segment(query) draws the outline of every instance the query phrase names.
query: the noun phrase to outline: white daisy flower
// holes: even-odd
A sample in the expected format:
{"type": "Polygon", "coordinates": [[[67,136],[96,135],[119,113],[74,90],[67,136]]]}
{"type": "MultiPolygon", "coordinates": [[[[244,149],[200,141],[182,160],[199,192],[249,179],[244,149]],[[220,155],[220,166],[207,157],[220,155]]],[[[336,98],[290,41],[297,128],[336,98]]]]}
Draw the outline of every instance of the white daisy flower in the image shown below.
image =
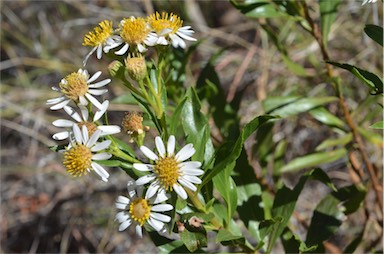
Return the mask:
{"type": "Polygon", "coordinates": [[[47,105],[54,105],[49,108],[52,110],[57,110],[62,108],[68,104],[73,100],[76,104],[80,104],[85,106],[88,105],[88,101],[95,105],[98,109],[102,110],[103,106],[94,96],[102,95],[108,91],[107,89],[97,89],[104,86],[111,82],[111,79],[106,79],[93,84],[92,83],[101,75],[101,71],[97,72],[90,78],[87,70],[78,69],[78,73],[74,72],[66,76],[59,84],[59,88],[53,86],[52,89],[59,92],[63,94],[63,95],[57,98],[51,99],[47,101],[47,105]]]}
{"type": "Polygon", "coordinates": [[[120,23],[120,29],[119,27],[120,35],[120,42],[124,44],[122,48],[114,53],[117,55],[124,55],[128,50],[131,46],[136,47],[139,52],[142,53],[146,51],[145,45],[151,46],[155,45],[156,38],[149,34],[150,30],[149,26],[144,19],[140,17],[136,18],[133,16],[127,19],[123,19],[120,23]]]}
{"type": "Polygon", "coordinates": [[[151,171],[152,173],[141,177],[135,181],[137,185],[143,185],[152,182],[148,188],[147,195],[148,197],[152,197],[157,192],[173,190],[183,199],[187,199],[187,194],[183,187],[183,186],[193,191],[198,190],[194,184],[199,184],[203,181],[196,176],[202,175],[204,171],[200,169],[201,163],[197,161],[191,161],[183,162],[190,158],[195,153],[195,149],[193,148],[193,144],[188,144],[181,149],[176,155],[174,154],[175,146],[175,138],[172,134],[168,140],[166,151],[165,146],[160,136],[155,138],[156,149],[157,149],[159,155],[157,155],[145,146],[141,146],[140,149],[144,154],[147,157],[155,163],[153,164],[146,164],[134,163],[133,167],[140,171],[151,171]]]}
{"type": "Polygon", "coordinates": [[[85,175],[92,170],[98,175],[100,176],[102,180],[106,182],[108,181],[109,173],[99,164],[95,161],[101,160],[105,160],[110,159],[112,155],[106,152],[101,152],[110,146],[111,142],[112,141],[108,140],[101,142],[96,142],[99,138],[102,131],[97,129],[89,138],[87,127],[83,124],[81,131],[77,124],[73,124],[73,132],[75,140],[71,142],[64,153],[63,163],[69,173],[74,176],[77,177],[85,175]]]}
{"type": "MultiPolygon", "coordinates": [[[[102,131],[100,135],[101,137],[106,135],[110,135],[119,133],[121,128],[116,125],[98,125],[97,123],[98,121],[106,111],[109,105],[109,101],[107,100],[102,103],[102,109],[97,111],[93,116],[92,121],[89,121],[89,113],[87,108],[82,105],[78,105],[81,111],[81,115],[76,112],[72,107],[68,106],[64,106],[64,109],[67,114],[72,117],[75,121],[65,119],[61,119],[55,120],[52,124],[57,127],[67,128],[70,127],[72,128],[74,124],[78,124],[80,128],[84,125],[88,127],[89,135],[91,135],[98,129],[102,131]]],[[[67,139],[70,135],[72,131],[63,131],[57,133],[53,135],[53,139],[58,140],[62,140],[67,139]]]]}
{"type": "Polygon", "coordinates": [[[101,22],[95,27],[93,31],[88,32],[84,37],[83,46],[93,46],[92,50],[88,53],[83,62],[84,66],[85,66],[88,59],[96,50],[96,55],[99,60],[102,56],[102,52],[107,53],[112,49],[117,47],[123,43],[119,40],[119,36],[114,35],[114,30],[112,26],[112,21],[105,20],[101,22]]]}
{"type": "Polygon", "coordinates": [[[164,193],[160,193],[155,199],[142,196],[143,189],[140,185],[137,189],[134,182],[129,182],[127,187],[129,196],[119,196],[116,201],[116,208],[123,210],[125,210],[117,213],[115,219],[120,223],[119,227],[119,231],[122,231],[132,225],[135,225],[135,229],[138,236],[142,237],[142,228],[146,222],[154,229],[158,232],[165,231],[165,223],[171,222],[171,217],[158,212],[172,211],[173,206],[169,204],[160,204],[169,198],[164,193]]]}
{"type": "Polygon", "coordinates": [[[157,38],[156,43],[162,45],[167,45],[171,43],[173,47],[178,47],[185,48],[186,46],[184,40],[192,41],[196,41],[196,39],[192,37],[193,31],[190,26],[182,26],[183,22],[178,16],[172,13],[170,14],[163,12],[160,15],[157,11],[156,13],[149,16],[147,20],[150,26],[155,32],[150,34],[157,38]]]}

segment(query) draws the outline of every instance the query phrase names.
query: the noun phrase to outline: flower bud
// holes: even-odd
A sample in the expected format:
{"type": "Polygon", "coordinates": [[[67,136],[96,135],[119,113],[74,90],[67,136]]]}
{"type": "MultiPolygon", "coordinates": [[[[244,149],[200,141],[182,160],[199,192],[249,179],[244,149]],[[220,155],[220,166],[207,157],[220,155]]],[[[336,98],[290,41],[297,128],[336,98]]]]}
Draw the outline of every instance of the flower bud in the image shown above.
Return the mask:
{"type": "Polygon", "coordinates": [[[111,76],[116,78],[120,78],[124,77],[124,75],[125,69],[123,64],[119,61],[115,60],[116,61],[111,62],[108,67],[109,72],[111,76]]]}
{"type": "Polygon", "coordinates": [[[145,132],[143,131],[148,131],[150,127],[146,126],[143,126],[142,121],[143,123],[143,118],[141,114],[136,112],[127,112],[124,117],[122,122],[122,126],[124,130],[124,132],[131,136],[129,142],[132,143],[135,141],[140,146],[145,136],[145,132]]]}
{"type": "Polygon", "coordinates": [[[138,54],[132,54],[127,57],[125,61],[126,67],[127,70],[129,75],[132,79],[136,81],[140,81],[144,79],[146,77],[147,73],[147,69],[144,57],[142,55],[138,54]]]}

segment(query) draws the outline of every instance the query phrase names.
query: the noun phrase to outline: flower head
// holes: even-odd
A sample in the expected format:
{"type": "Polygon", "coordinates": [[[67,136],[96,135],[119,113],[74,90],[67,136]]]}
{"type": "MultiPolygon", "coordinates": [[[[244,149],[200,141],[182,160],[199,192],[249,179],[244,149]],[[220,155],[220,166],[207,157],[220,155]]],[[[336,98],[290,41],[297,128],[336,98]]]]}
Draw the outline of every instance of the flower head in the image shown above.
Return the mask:
{"type": "Polygon", "coordinates": [[[101,130],[97,130],[89,137],[87,126],[83,125],[81,131],[77,124],[73,124],[73,131],[75,139],[69,145],[64,153],[64,158],[63,163],[69,173],[74,176],[77,177],[84,175],[93,170],[100,176],[102,180],[106,182],[108,181],[109,173],[100,165],[95,161],[100,160],[106,160],[110,158],[111,154],[102,151],[109,147],[112,141],[108,140],[98,143],[97,142],[101,134],[101,130]]]}
{"type": "Polygon", "coordinates": [[[114,30],[112,26],[112,21],[104,20],[99,23],[97,27],[95,27],[93,31],[88,32],[84,37],[83,46],[91,46],[94,48],[87,55],[83,62],[84,67],[89,57],[96,51],[97,57],[100,60],[102,56],[102,51],[108,53],[110,49],[114,48],[121,45],[117,35],[114,35],[114,30]]]}
{"type": "Polygon", "coordinates": [[[124,117],[122,122],[122,126],[125,132],[129,135],[130,135],[130,139],[129,142],[132,143],[135,139],[137,143],[137,141],[141,141],[143,140],[145,136],[145,132],[143,131],[147,131],[149,130],[149,126],[143,126],[143,117],[140,113],[134,112],[127,112],[124,117]]]}
{"type": "Polygon", "coordinates": [[[128,51],[129,47],[136,47],[139,52],[143,52],[146,51],[145,44],[150,46],[154,45],[154,41],[151,41],[152,36],[149,35],[150,30],[145,20],[145,19],[139,17],[137,18],[133,17],[123,19],[120,23],[119,30],[122,43],[124,42],[124,46],[114,54],[123,55],[128,51]]]}
{"type": "Polygon", "coordinates": [[[192,144],[188,144],[181,149],[176,155],[174,154],[175,146],[175,138],[172,134],[168,140],[166,151],[165,146],[160,136],[155,138],[155,142],[158,155],[157,155],[145,146],[141,146],[140,149],[144,154],[145,156],[155,162],[152,164],[146,164],[134,163],[133,167],[138,170],[143,171],[149,171],[153,173],[141,177],[137,179],[136,184],[141,185],[151,182],[147,192],[148,197],[152,197],[156,192],[169,191],[174,190],[181,198],[185,199],[187,198],[187,194],[183,187],[183,186],[193,191],[198,190],[194,184],[199,184],[203,181],[196,176],[202,175],[204,171],[200,169],[202,163],[195,161],[191,161],[183,162],[189,158],[196,152],[192,144]]]}
{"type": "Polygon", "coordinates": [[[54,105],[49,108],[52,110],[57,110],[62,108],[68,104],[69,102],[73,101],[77,104],[80,104],[85,106],[88,105],[88,101],[95,105],[98,109],[102,110],[104,106],[92,95],[101,95],[107,92],[107,89],[97,89],[104,86],[111,82],[111,79],[108,79],[92,84],[93,80],[94,81],[101,75],[101,71],[96,72],[91,78],[86,70],[79,69],[78,72],[74,72],[66,76],[59,84],[59,88],[53,86],[52,89],[61,93],[62,93],[62,96],[47,101],[47,104],[54,105]]]}
{"type": "Polygon", "coordinates": [[[119,196],[116,201],[116,208],[124,210],[116,214],[116,219],[120,224],[119,231],[123,231],[131,225],[135,225],[136,233],[142,238],[142,228],[146,222],[154,229],[159,232],[164,230],[164,223],[170,222],[171,218],[168,216],[157,212],[161,212],[173,210],[173,206],[169,204],[160,204],[169,198],[163,193],[159,194],[155,199],[142,196],[143,187],[142,189],[140,185],[137,189],[134,182],[128,182],[128,191],[129,197],[123,196],[119,196]]]}
{"type": "Polygon", "coordinates": [[[168,45],[170,41],[173,47],[180,47],[185,49],[186,45],[183,39],[191,41],[196,41],[196,38],[191,37],[194,32],[190,26],[182,26],[183,22],[178,16],[173,13],[169,14],[165,12],[160,13],[156,12],[156,13],[150,15],[147,19],[148,23],[155,33],[150,33],[156,37],[157,37],[156,44],[168,45]]]}
{"type": "MultiPolygon", "coordinates": [[[[67,114],[72,117],[75,121],[64,119],[59,119],[54,121],[53,124],[55,126],[65,128],[71,127],[72,128],[74,124],[79,124],[80,130],[84,124],[86,126],[90,136],[97,130],[102,130],[100,136],[110,135],[115,134],[120,132],[120,127],[116,125],[99,125],[98,121],[106,111],[109,105],[109,101],[107,100],[102,103],[102,109],[97,111],[93,116],[92,120],[89,119],[89,113],[87,108],[82,105],[78,105],[81,111],[81,115],[76,112],[72,107],[68,106],[64,106],[64,109],[67,114]]],[[[63,140],[69,137],[71,133],[70,131],[64,131],[53,134],[53,138],[57,140],[63,140]]]]}

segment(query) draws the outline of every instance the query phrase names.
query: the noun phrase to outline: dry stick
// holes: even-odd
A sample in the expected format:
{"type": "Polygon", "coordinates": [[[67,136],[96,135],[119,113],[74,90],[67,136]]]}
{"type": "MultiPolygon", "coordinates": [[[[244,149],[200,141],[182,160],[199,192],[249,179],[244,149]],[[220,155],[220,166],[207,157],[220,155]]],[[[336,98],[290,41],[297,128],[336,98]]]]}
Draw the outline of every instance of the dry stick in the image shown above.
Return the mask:
{"type": "MultiPolygon", "coordinates": [[[[336,91],[339,98],[339,103],[343,109],[345,119],[352,132],[354,139],[358,146],[358,149],[360,152],[369,174],[376,196],[377,200],[379,203],[380,207],[383,207],[382,187],[381,187],[376,175],[372,164],[369,160],[366,150],[365,146],[355,124],[352,119],[343,96],[336,83],[336,91]]],[[[329,56],[327,51],[323,43],[322,36],[321,32],[318,25],[313,21],[309,14],[307,6],[305,2],[303,3],[305,18],[309,23],[312,29],[310,31],[312,35],[316,40],[319,45],[322,55],[324,61],[329,60],[329,56]]],[[[326,63],[326,67],[328,76],[332,79],[335,77],[331,64],[326,63]]]]}

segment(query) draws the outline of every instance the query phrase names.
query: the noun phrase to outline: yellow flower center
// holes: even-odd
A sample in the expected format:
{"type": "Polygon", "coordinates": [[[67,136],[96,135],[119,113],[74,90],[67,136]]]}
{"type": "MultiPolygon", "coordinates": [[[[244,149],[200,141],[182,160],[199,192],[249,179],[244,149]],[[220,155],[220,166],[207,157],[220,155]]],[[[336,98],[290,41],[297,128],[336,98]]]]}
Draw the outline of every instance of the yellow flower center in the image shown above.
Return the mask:
{"type": "Polygon", "coordinates": [[[86,126],[88,131],[89,136],[91,136],[97,129],[97,125],[95,123],[87,121],[83,121],[78,123],[79,128],[82,129],[82,126],[86,126]]]}
{"type": "Polygon", "coordinates": [[[175,34],[178,30],[178,29],[182,27],[183,22],[177,15],[173,14],[174,13],[169,14],[165,12],[162,12],[161,15],[157,12],[155,14],[151,14],[147,19],[149,24],[156,32],[157,33],[159,33],[165,29],[171,29],[172,31],[168,32],[175,34]]]}
{"type": "Polygon", "coordinates": [[[130,45],[135,45],[139,44],[143,42],[147,36],[149,32],[149,29],[144,19],[139,17],[137,18],[132,17],[130,18],[125,18],[121,24],[120,25],[121,30],[120,32],[120,36],[130,45]]]}
{"type": "Polygon", "coordinates": [[[151,208],[146,199],[139,198],[130,203],[129,212],[130,213],[132,218],[142,226],[149,218],[150,216],[150,208],[151,208]]]}
{"type": "Polygon", "coordinates": [[[89,169],[91,165],[92,159],[92,154],[91,149],[82,144],[74,144],[73,147],[64,153],[64,158],[63,163],[69,173],[74,176],[77,177],[84,175],[88,173],[87,169],[89,169]]]}
{"type": "Polygon", "coordinates": [[[84,37],[83,46],[92,46],[94,47],[104,43],[107,39],[109,37],[113,34],[112,21],[105,20],[101,22],[100,22],[98,27],[95,27],[93,31],[87,33],[84,37]]]}
{"type": "Polygon", "coordinates": [[[162,186],[167,190],[173,190],[173,185],[177,182],[178,178],[180,175],[178,165],[178,163],[174,157],[173,155],[172,157],[168,157],[160,158],[160,159],[156,161],[156,164],[154,168],[154,172],[158,175],[158,178],[162,186]]]}
{"type": "Polygon", "coordinates": [[[74,72],[65,77],[65,82],[60,82],[59,86],[63,94],[70,99],[71,99],[77,102],[78,101],[80,96],[84,96],[88,91],[87,77],[85,75],[78,73],[74,72]]]}

